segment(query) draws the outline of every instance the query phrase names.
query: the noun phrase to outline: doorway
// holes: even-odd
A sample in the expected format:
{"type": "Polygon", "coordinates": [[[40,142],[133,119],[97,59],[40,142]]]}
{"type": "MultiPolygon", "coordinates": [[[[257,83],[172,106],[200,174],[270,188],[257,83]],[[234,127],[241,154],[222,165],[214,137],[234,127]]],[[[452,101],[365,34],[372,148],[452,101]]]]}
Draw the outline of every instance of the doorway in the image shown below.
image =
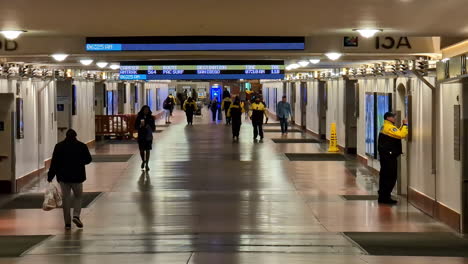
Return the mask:
{"type": "Polygon", "coordinates": [[[291,82],[290,85],[290,100],[289,100],[291,103],[291,121],[295,123],[296,121],[296,113],[295,109],[296,101],[296,84],[295,82],[291,82]]]}
{"type": "Polygon", "coordinates": [[[307,84],[306,82],[302,82],[300,83],[301,103],[301,127],[305,129],[307,125],[307,101],[308,97],[307,92],[307,84]]]}
{"type": "Polygon", "coordinates": [[[57,81],[57,127],[58,131],[57,136],[58,143],[64,140],[66,135],[66,131],[72,127],[72,95],[73,89],[72,84],[70,80],[65,80],[61,81],[57,81]]]}
{"type": "Polygon", "coordinates": [[[317,103],[318,110],[319,130],[319,137],[322,139],[326,139],[326,129],[327,131],[326,125],[326,121],[327,101],[326,82],[324,81],[319,81],[318,86],[318,105],[317,103]]]}
{"type": "Polygon", "coordinates": [[[357,154],[357,113],[358,112],[357,108],[357,104],[359,96],[358,90],[359,86],[357,80],[345,80],[345,106],[344,110],[345,110],[344,114],[345,118],[345,149],[346,153],[351,154],[357,154]]]}
{"type": "Polygon", "coordinates": [[[0,94],[0,166],[0,193],[13,193],[15,189],[15,162],[14,141],[15,137],[14,132],[14,126],[15,122],[14,113],[14,94],[0,94]]]}

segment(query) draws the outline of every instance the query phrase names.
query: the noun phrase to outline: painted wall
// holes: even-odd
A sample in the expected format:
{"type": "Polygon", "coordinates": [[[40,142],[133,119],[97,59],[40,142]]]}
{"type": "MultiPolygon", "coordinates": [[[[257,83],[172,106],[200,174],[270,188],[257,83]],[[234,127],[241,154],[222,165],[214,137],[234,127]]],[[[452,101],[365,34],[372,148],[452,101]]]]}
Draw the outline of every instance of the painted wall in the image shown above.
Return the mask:
{"type": "Polygon", "coordinates": [[[24,134],[24,138],[14,140],[16,161],[15,168],[15,177],[18,179],[45,166],[44,161],[50,159],[52,154],[53,149],[57,141],[57,133],[55,117],[55,81],[36,79],[19,79],[10,80],[2,79],[0,82],[0,93],[16,93],[18,83],[20,90],[18,97],[23,99],[24,134]]]}
{"type": "Polygon", "coordinates": [[[72,128],[77,132],[79,140],[85,143],[88,143],[95,140],[95,124],[94,120],[95,118],[94,105],[95,81],[79,80],[74,80],[73,84],[76,85],[77,93],[77,98],[76,115],[72,115],[72,128]]]}
{"type": "Polygon", "coordinates": [[[307,98],[308,103],[307,104],[307,123],[306,128],[311,131],[317,134],[319,133],[319,128],[318,107],[318,81],[310,81],[308,82],[307,83],[307,87],[308,91],[307,98]]]}
{"type": "Polygon", "coordinates": [[[442,84],[438,90],[437,97],[438,104],[437,109],[437,138],[436,142],[437,146],[437,176],[436,183],[437,187],[436,194],[437,201],[454,210],[459,213],[461,212],[461,162],[454,160],[454,105],[460,104],[456,97],[462,98],[462,84],[458,83],[452,83],[450,84],[442,84]]]}
{"type": "Polygon", "coordinates": [[[338,141],[338,145],[343,146],[345,145],[345,134],[344,111],[344,93],[345,81],[341,79],[334,79],[332,80],[328,80],[326,84],[327,86],[327,102],[328,106],[326,115],[327,123],[327,131],[326,135],[327,139],[330,139],[330,131],[331,123],[336,123],[337,135],[338,141]]]}

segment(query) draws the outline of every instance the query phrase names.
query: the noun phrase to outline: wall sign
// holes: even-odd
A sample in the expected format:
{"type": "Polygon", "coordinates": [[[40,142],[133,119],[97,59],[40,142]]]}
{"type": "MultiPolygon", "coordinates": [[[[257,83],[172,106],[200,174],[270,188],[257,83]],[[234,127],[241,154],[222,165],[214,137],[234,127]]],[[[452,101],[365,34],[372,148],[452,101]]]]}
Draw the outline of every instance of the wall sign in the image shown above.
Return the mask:
{"type": "Polygon", "coordinates": [[[16,41],[12,40],[2,39],[4,40],[0,40],[0,50],[9,51],[16,51],[18,48],[18,43],[16,41]]]}
{"type": "Polygon", "coordinates": [[[359,45],[359,38],[356,36],[351,36],[353,37],[346,36],[345,38],[344,36],[343,45],[345,47],[358,47],[359,45]]]}
{"type": "Polygon", "coordinates": [[[376,37],[376,49],[382,49],[380,48],[387,49],[397,49],[404,48],[411,49],[412,47],[408,38],[409,37],[401,37],[397,39],[398,38],[390,37],[376,37]]]}

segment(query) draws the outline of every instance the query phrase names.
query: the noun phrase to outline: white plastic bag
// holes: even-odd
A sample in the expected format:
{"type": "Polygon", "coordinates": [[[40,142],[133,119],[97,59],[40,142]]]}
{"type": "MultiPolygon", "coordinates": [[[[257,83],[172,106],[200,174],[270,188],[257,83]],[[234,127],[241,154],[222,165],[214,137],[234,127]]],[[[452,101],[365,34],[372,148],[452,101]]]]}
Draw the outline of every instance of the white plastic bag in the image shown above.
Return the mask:
{"type": "Polygon", "coordinates": [[[44,195],[43,210],[45,211],[49,211],[55,208],[62,206],[62,198],[60,193],[58,189],[54,184],[50,183],[49,184],[44,195]]]}

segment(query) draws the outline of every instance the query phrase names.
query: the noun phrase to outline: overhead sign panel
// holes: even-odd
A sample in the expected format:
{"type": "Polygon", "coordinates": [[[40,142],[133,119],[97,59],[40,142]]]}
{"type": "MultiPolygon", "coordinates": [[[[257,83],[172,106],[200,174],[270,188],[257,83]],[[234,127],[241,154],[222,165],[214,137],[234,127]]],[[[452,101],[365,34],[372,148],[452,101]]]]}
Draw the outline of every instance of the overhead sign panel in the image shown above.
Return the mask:
{"type": "Polygon", "coordinates": [[[284,79],[284,61],[280,60],[240,60],[236,61],[216,60],[205,60],[201,61],[154,61],[132,62],[121,62],[120,75],[120,80],[207,80],[214,79],[218,80],[225,79],[284,79]]]}
{"type": "Polygon", "coordinates": [[[86,40],[86,51],[102,51],[106,52],[129,51],[234,51],[257,50],[305,50],[305,37],[250,37],[228,36],[182,36],[180,37],[88,37],[86,40]]]}

